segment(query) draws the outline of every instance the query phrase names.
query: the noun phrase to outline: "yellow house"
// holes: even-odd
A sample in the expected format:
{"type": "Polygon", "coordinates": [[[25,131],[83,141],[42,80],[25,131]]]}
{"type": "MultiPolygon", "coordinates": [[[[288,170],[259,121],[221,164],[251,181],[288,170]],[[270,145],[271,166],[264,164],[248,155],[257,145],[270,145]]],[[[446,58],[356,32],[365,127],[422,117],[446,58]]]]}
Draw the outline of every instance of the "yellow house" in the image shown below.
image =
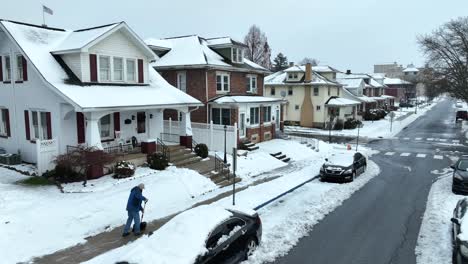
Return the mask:
{"type": "Polygon", "coordinates": [[[282,98],[288,102],[283,108],[285,125],[299,125],[305,127],[310,127],[325,128],[329,124],[333,125],[339,120],[344,121],[350,118],[356,118],[356,109],[360,102],[340,97],[343,92],[342,85],[336,81],[336,74],[338,71],[328,66],[316,66],[312,67],[310,63],[302,66],[293,66],[287,69],[273,74],[265,78],[264,93],[265,96],[282,98]]]}

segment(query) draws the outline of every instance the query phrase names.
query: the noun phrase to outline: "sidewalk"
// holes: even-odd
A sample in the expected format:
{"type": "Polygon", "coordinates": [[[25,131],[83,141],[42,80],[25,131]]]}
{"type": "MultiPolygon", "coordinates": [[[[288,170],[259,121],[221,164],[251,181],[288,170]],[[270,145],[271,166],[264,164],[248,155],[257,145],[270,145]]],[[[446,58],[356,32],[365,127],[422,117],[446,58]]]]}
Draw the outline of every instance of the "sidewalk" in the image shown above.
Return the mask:
{"type": "MultiPolygon", "coordinates": [[[[137,238],[132,235],[126,238],[121,237],[123,225],[106,232],[104,232],[97,235],[86,238],[86,243],[80,244],[58,251],[54,253],[33,259],[33,263],[41,264],[68,263],[66,264],[81,263],[108,251],[122,246],[137,239],[137,238]]],[[[296,169],[301,166],[301,162],[295,162],[287,166],[268,172],[259,175],[254,177],[259,179],[248,185],[236,189],[236,192],[240,192],[252,186],[253,186],[272,181],[296,169]]],[[[173,217],[182,212],[180,212],[149,222],[145,234],[151,234],[173,218],[173,217]]],[[[229,196],[233,193],[228,187],[227,191],[216,196],[198,203],[187,209],[187,210],[198,206],[213,203],[229,196]]]]}

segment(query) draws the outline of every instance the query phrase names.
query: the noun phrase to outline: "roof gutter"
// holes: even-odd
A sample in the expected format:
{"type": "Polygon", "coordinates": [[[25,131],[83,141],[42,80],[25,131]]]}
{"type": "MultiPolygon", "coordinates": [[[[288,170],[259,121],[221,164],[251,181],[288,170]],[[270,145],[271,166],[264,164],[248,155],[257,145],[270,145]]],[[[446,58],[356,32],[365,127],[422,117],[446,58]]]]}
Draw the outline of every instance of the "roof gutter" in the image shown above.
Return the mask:
{"type": "Polygon", "coordinates": [[[108,111],[112,111],[119,110],[119,111],[126,110],[134,110],[155,109],[173,109],[181,107],[197,107],[197,109],[201,106],[205,105],[201,103],[184,103],[183,104],[179,104],[157,105],[152,105],[130,106],[126,106],[104,107],[83,107],[82,110],[84,112],[108,111]]]}

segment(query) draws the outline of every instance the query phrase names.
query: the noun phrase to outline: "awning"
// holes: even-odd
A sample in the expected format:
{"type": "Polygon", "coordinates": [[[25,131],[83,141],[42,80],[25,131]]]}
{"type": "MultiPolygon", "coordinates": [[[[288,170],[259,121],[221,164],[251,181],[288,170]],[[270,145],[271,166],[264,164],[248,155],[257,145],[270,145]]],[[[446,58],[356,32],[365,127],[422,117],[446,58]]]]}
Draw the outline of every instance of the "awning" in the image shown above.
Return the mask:
{"type": "Polygon", "coordinates": [[[358,105],[361,103],[353,100],[337,97],[336,97],[328,100],[328,102],[324,105],[327,106],[351,106],[358,105]]]}

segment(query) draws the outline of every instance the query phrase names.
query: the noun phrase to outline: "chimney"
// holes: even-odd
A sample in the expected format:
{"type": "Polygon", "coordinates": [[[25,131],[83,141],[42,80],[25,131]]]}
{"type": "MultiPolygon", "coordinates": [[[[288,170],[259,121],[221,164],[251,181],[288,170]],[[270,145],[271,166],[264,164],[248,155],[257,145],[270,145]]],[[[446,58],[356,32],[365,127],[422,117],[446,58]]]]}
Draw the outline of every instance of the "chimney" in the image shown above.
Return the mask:
{"type": "Polygon", "coordinates": [[[351,70],[348,69],[346,72],[347,75],[350,75],[351,74],[351,70]]]}
{"type": "Polygon", "coordinates": [[[304,82],[308,83],[312,81],[312,67],[311,63],[307,63],[305,66],[305,77],[304,82]]]}
{"type": "Polygon", "coordinates": [[[289,67],[293,67],[294,66],[294,62],[289,62],[289,67]]]}

